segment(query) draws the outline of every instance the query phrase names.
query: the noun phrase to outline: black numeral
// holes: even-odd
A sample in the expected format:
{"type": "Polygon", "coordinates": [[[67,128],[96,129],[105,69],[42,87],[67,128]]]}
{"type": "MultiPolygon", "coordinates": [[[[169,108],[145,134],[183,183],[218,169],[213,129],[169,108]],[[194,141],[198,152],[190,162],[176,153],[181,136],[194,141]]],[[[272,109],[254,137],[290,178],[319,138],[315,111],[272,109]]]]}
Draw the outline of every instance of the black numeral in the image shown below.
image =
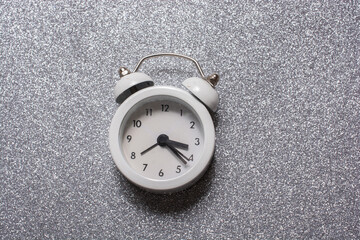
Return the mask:
{"type": "Polygon", "coordinates": [[[159,172],[159,176],[162,177],[164,176],[164,172],[162,172],[162,168],[159,172]]]}
{"type": "Polygon", "coordinates": [[[183,114],[183,110],[181,108],[180,110],[180,116],[184,115],[183,114]]]}
{"type": "Polygon", "coordinates": [[[149,164],[143,164],[144,166],[143,171],[145,171],[148,165],[149,164]]]}
{"type": "Polygon", "coordinates": [[[127,139],[129,143],[130,142],[132,138],[132,136],[131,135],[127,135],[127,139]]]}
{"type": "Polygon", "coordinates": [[[169,105],[165,104],[164,106],[162,103],[161,107],[162,105],[162,111],[164,112],[168,112],[169,108],[169,105]]]}
{"type": "Polygon", "coordinates": [[[195,126],[195,122],[193,121],[191,121],[190,124],[191,125],[190,128],[192,129],[196,128],[193,126],[195,126]]]}
{"type": "Polygon", "coordinates": [[[188,159],[189,161],[193,161],[193,153],[188,159]]]}
{"type": "Polygon", "coordinates": [[[146,116],[152,116],[152,109],[146,109],[146,116]]]}
{"type": "Polygon", "coordinates": [[[135,127],[140,128],[142,124],[140,120],[133,120],[133,127],[135,127]]]}
{"type": "Polygon", "coordinates": [[[178,165],[177,168],[176,173],[180,173],[181,171],[181,165],[178,165]]]}
{"type": "Polygon", "coordinates": [[[135,159],[136,157],[135,152],[132,152],[131,155],[131,159],[135,159]]]}
{"type": "Polygon", "coordinates": [[[195,138],[195,145],[199,145],[200,143],[200,139],[199,138],[195,138]]]}

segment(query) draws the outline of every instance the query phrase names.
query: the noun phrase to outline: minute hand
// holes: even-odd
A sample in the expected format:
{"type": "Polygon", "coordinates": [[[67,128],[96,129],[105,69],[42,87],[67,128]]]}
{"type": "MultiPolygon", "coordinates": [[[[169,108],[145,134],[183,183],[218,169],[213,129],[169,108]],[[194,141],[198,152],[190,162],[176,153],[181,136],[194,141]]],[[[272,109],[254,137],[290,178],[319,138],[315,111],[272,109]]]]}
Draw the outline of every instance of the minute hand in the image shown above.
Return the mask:
{"type": "Polygon", "coordinates": [[[190,160],[179,151],[171,145],[170,144],[166,144],[166,146],[180,159],[184,164],[188,164],[187,163],[184,159],[184,158],[188,160],[190,160]]]}

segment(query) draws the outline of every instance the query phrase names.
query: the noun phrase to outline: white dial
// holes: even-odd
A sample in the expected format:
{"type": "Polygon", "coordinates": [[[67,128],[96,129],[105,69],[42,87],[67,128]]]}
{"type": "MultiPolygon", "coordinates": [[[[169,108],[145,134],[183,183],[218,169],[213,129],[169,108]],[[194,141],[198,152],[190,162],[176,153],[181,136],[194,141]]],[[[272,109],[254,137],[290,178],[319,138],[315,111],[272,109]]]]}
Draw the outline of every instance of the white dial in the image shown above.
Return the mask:
{"type": "Polygon", "coordinates": [[[148,190],[158,192],[170,192],[180,190],[194,183],[205,171],[213,155],[215,139],[213,122],[206,108],[194,97],[185,91],[171,87],[152,87],[141,90],[129,97],[118,109],[112,121],[110,129],[110,148],[115,162],[122,173],[132,182],[148,190]]]}
{"type": "Polygon", "coordinates": [[[120,137],[122,143],[123,152],[128,163],[138,174],[151,179],[166,180],[178,177],[184,174],[194,166],[194,161],[196,162],[202,154],[203,148],[203,129],[202,125],[193,109],[181,100],[176,98],[166,96],[156,96],[145,99],[134,105],[126,116],[123,122],[124,125],[122,134],[120,137]]]}

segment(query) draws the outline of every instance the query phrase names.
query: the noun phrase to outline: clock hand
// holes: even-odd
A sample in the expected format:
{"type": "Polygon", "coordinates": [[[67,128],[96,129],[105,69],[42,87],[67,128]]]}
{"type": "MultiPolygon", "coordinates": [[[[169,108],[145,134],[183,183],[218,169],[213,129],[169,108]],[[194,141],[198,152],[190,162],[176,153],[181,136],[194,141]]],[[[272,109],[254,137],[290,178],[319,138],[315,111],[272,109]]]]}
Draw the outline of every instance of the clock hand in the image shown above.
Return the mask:
{"type": "Polygon", "coordinates": [[[162,146],[164,146],[167,142],[175,147],[187,150],[189,145],[185,144],[175,141],[169,140],[168,136],[164,134],[161,134],[158,138],[156,143],[140,153],[142,155],[143,155],[154,148],[159,145],[162,146]]]}
{"type": "MultiPolygon", "coordinates": [[[[169,150],[171,150],[184,164],[188,164],[187,163],[185,159],[189,159],[186,157],[171,144],[172,142],[173,141],[169,141],[169,137],[165,134],[162,134],[158,136],[157,140],[157,144],[163,147],[163,146],[167,146],[169,150]]],[[[187,147],[182,145],[187,145],[181,143],[177,145],[181,145],[182,147],[187,147]]],[[[177,141],[176,143],[178,143],[177,141]]]]}
{"type": "Polygon", "coordinates": [[[142,155],[151,150],[160,144],[157,143],[153,145],[148,148],[140,153],[142,155]]]}
{"type": "Polygon", "coordinates": [[[190,161],[189,158],[188,158],[181,152],[171,145],[170,146],[174,149],[175,149],[176,152],[188,161],[190,161]]]}
{"type": "Polygon", "coordinates": [[[175,141],[169,139],[165,142],[172,145],[173,147],[182,149],[187,150],[188,150],[188,144],[186,144],[175,141]]]}
{"type": "Polygon", "coordinates": [[[171,145],[170,144],[166,144],[167,147],[181,160],[185,165],[187,164],[186,160],[183,159],[184,156],[187,160],[187,158],[185,156],[171,145]]]}

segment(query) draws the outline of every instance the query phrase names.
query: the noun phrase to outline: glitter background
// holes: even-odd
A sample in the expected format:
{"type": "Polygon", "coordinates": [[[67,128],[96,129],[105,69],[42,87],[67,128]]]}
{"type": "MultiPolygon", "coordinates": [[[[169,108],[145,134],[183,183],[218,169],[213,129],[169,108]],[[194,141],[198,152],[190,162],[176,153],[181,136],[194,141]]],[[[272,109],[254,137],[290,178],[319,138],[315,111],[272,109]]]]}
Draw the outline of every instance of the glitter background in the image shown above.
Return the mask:
{"type": "MultiPolygon", "coordinates": [[[[88,1],[81,3],[58,1],[54,2],[4,1],[0,3],[1,64],[0,129],[1,137],[0,232],[1,238],[57,239],[74,238],[118,239],[131,238],[165,239],[286,238],[360,238],[360,41],[360,4],[356,1],[348,3],[295,2],[269,3],[260,1],[241,3],[230,1],[209,2],[199,1],[186,2],[178,1],[165,2],[148,0],[111,3],[88,1]],[[216,149],[213,162],[209,170],[197,184],[188,190],[168,196],[156,195],[145,192],[128,183],[115,167],[108,148],[108,131],[111,119],[117,107],[112,95],[112,90],[118,78],[117,71],[120,66],[134,67],[141,57],[156,52],[174,52],[192,56],[200,62],[206,74],[217,72],[222,77],[217,87],[220,96],[220,105],[216,116],[216,149]]],[[[181,59],[161,58],[147,61],[140,69],[154,78],[156,85],[171,85],[181,87],[180,81],[198,74],[192,63],[181,59]]]]}

